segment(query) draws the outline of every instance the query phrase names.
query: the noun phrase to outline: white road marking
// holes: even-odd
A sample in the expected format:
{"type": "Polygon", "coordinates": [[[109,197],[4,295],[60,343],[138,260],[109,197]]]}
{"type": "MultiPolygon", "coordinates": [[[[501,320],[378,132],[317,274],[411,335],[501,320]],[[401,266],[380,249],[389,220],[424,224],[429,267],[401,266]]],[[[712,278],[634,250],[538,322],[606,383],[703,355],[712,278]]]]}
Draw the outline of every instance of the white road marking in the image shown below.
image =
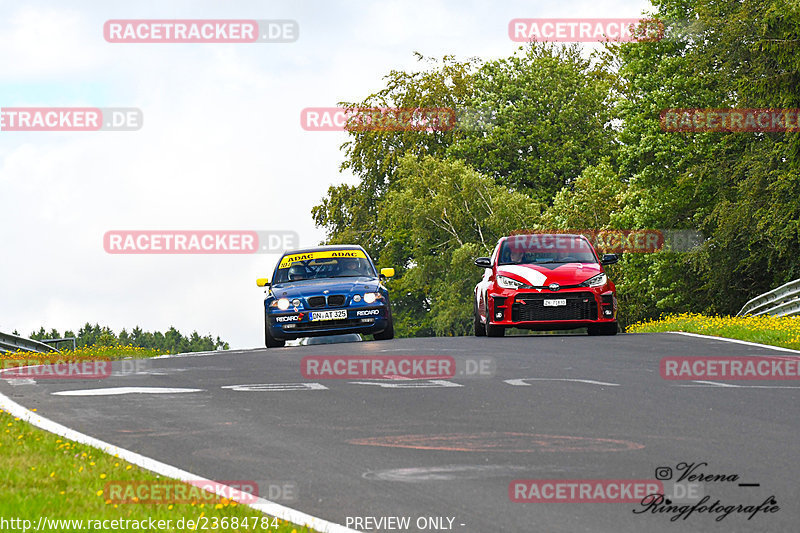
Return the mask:
{"type": "Polygon", "coordinates": [[[25,378],[17,379],[9,378],[5,379],[6,383],[12,386],[25,385],[36,385],[36,380],[29,378],[25,378]]]}
{"type": "Polygon", "coordinates": [[[730,338],[713,336],[684,332],[675,331],[671,333],[694,337],[707,339],[728,342],[764,348],[774,350],[788,352],[800,355],[800,351],[782,347],[773,346],[730,338]]]}
{"type": "Polygon", "coordinates": [[[112,371],[110,376],[117,377],[125,377],[133,375],[138,375],[136,376],[145,375],[150,375],[165,376],[169,373],[153,370],[144,370],[131,372],[124,370],[119,371],[112,371]]]}
{"type": "MultiPolygon", "coordinates": [[[[219,496],[226,497],[236,493],[236,489],[136,453],[107,443],[71,429],[32,412],[0,393],[0,407],[8,413],[44,430],[68,439],[91,446],[111,455],[115,455],[133,464],[160,475],[187,482],[211,483],[219,496]]],[[[357,531],[313,516],[262,498],[256,498],[255,503],[241,503],[267,515],[301,525],[305,525],[322,533],[358,533],[357,531]]],[[[246,502],[252,502],[253,496],[245,494],[246,502]]]]}
{"type": "Polygon", "coordinates": [[[606,386],[621,386],[618,384],[585,379],[563,378],[524,378],[520,379],[514,379],[504,380],[504,383],[514,386],[531,386],[531,384],[525,381],[559,381],[583,383],[606,386]]]}
{"type": "MultiPolygon", "coordinates": [[[[436,351],[439,352],[460,352],[471,353],[475,351],[471,349],[451,348],[438,348],[437,346],[436,351]]],[[[385,352],[398,352],[409,351],[408,348],[393,348],[389,349],[388,348],[384,349],[379,349],[376,351],[381,353],[385,352]]]]}
{"type": "Polygon", "coordinates": [[[375,385],[385,388],[438,388],[463,387],[463,385],[458,384],[444,380],[413,380],[409,379],[405,380],[401,380],[393,379],[388,382],[380,381],[365,381],[349,382],[350,384],[375,385]]]}
{"type": "Polygon", "coordinates": [[[60,391],[51,393],[52,395],[67,396],[102,396],[132,394],[164,394],[183,393],[200,392],[204,389],[177,388],[155,387],[116,387],[112,388],[104,388],[60,391]]]}
{"type": "Polygon", "coordinates": [[[165,354],[158,356],[153,357],[148,359],[169,359],[176,358],[195,357],[199,357],[218,354],[227,354],[240,353],[244,350],[214,350],[216,351],[195,352],[191,352],[175,354],[165,354]]]}
{"type": "MultiPolygon", "coordinates": [[[[10,385],[25,385],[36,384],[35,379],[31,378],[4,378],[6,382],[10,385]]],[[[43,365],[38,364],[36,365],[16,366],[12,366],[8,368],[0,369],[0,378],[4,372],[19,372],[26,369],[35,368],[43,365]]]]}
{"type": "Polygon", "coordinates": [[[328,390],[328,388],[319,383],[274,383],[272,384],[250,384],[223,386],[220,388],[244,392],[267,392],[286,391],[309,390],[328,390]]]}
{"type": "Polygon", "coordinates": [[[710,381],[698,380],[691,380],[695,383],[710,385],[721,387],[738,387],[738,385],[728,384],[710,381]]]}
{"type": "Polygon", "coordinates": [[[768,389],[800,389],[800,386],[789,386],[767,385],[741,385],[722,383],[709,381],[691,380],[699,385],[678,385],[678,387],[686,387],[690,388],[703,387],[712,387],[735,388],[745,388],[768,389]]]}

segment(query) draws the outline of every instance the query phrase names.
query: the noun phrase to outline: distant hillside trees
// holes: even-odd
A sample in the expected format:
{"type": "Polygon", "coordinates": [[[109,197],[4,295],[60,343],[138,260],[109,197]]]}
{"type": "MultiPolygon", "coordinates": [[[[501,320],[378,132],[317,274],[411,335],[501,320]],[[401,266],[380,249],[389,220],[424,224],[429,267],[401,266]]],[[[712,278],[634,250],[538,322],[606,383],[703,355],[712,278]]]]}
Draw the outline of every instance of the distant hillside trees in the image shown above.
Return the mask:
{"type": "Polygon", "coordinates": [[[218,337],[214,338],[210,335],[201,336],[195,331],[186,336],[172,326],[164,333],[158,331],[152,332],[144,331],[137,326],[130,331],[123,329],[117,334],[107,326],[92,325],[88,322],[75,334],[72,330],[67,330],[61,333],[56,329],[51,329],[48,333],[43,326],[38,332],[31,333],[30,338],[38,340],[54,339],[72,337],[76,338],[77,347],[94,345],[107,346],[119,344],[158,350],[170,353],[179,353],[221,350],[229,350],[229,344],[218,337]]]}

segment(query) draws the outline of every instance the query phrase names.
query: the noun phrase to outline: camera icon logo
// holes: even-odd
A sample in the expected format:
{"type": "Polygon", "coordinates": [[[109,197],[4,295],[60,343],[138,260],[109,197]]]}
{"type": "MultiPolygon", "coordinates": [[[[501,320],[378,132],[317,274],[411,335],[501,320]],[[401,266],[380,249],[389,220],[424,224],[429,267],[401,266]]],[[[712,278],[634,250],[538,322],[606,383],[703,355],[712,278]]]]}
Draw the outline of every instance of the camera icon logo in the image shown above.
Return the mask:
{"type": "Polygon", "coordinates": [[[662,481],[671,479],[673,474],[671,467],[666,467],[662,466],[655,469],[655,478],[662,481]]]}

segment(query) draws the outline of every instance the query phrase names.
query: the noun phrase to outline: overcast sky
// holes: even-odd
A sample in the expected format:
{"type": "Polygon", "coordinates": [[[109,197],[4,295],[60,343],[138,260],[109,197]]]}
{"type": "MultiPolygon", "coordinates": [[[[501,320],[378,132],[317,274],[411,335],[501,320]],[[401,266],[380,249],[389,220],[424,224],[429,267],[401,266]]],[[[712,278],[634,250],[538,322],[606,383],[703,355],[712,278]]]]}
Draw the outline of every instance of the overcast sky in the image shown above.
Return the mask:
{"type": "Polygon", "coordinates": [[[297,231],[302,246],[319,244],[325,234],[314,226],[310,212],[332,184],[355,181],[352,175],[340,173],[342,132],[307,132],[300,127],[300,111],[306,107],[334,106],[338,101],[357,101],[382,87],[382,78],[391,69],[416,69],[415,55],[496,58],[511,55],[519,45],[508,38],[508,22],[514,18],[579,17],[637,17],[650,7],[646,0],[481,1],[457,0],[307,1],[303,2],[231,1],[76,2],[0,0],[0,107],[134,107],[142,110],[145,125],[136,132],[0,132],[0,331],[27,334],[40,327],[76,330],[87,321],[119,329],[135,327],[163,331],[173,325],[185,333],[217,334],[236,348],[263,346],[263,290],[255,287],[255,278],[270,275],[278,255],[110,255],[103,249],[103,235],[107,230],[134,229],[297,231]],[[299,23],[300,39],[288,44],[111,44],[103,39],[103,23],[112,19],[293,19],[299,23]]]}

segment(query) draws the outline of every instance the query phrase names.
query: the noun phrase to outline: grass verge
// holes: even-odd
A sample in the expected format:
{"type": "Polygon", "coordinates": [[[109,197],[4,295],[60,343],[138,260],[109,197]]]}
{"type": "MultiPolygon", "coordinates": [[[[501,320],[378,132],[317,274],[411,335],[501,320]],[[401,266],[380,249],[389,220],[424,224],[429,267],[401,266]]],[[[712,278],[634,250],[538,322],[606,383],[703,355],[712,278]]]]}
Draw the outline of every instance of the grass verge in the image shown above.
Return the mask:
{"type": "Polygon", "coordinates": [[[800,350],[800,318],[794,317],[754,316],[736,317],[732,316],[708,316],[691,313],[664,316],[657,320],[639,322],[628,326],[625,331],[633,333],[642,332],[657,332],[680,331],[735,339],[800,350]]]}
{"type": "MultiPolygon", "coordinates": [[[[263,514],[250,508],[184,483],[164,478],[87,445],[76,443],[37,428],[0,410],[0,529],[30,530],[40,525],[40,517],[47,518],[38,531],[85,531],[89,530],[140,531],[149,527],[137,527],[131,522],[110,522],[116,520],[136,521],[140,526],[157,524],[155,531],[198,531],[302,533],[314,531],[263,514]],[[122,499],[109,497],[131,487],[137,487],[137,483],[164,491],[167,487],[174,492],[179,485],[184,496],[179,502],[164,495],[158,498],[158,503],[144,502],[121,503],[122,499]],[[81,520],[80,528],[76,523],[55,522],[65,520],[81,520]]],[[[129,346],[91,346],[49,354],[19,351],[0,355],[0,368],[7,369],[14,367],[38,364],[52,366],[72,362],[105,361],[129,358],[140,359],[163,355],[160,351],[129,346]]]]}
{"type": "Polygon", "coordinates": [[[147,521],[160,522],[167,527],[157,527],[154,531],[210,531],[241,532],[266,531],[284,533],[300,533],[313,531],[265,515],[248,507],[204,491],[194,486],[164,478],[89,446],[73,442],[39,429],[0,410],[0,529],[22,530],[28,519],[28,529],[32,530],[39,524],[40,516],[48,519],[38,531],[84,531],[91,530],[140,531],[148,527],[136,527],[129,522],[112,527],[111,520],[147,521]],[[145,483],[148,487],[185,485],[183,503],[173,503],[175,498],[160,497],[158,503],[116,503],[110,499],[112,487],[137,486],[131,482],[145,483]],[[81,527],[66,523],[55,520],[82,520],[81,527]],[[194,520],[194,528],[188,526],[187,520],[194,520]]]}
{"type": "Polygon", "coordinates": [[[20,363],[34,364],[38,363],[47,364],[52,362],[71,361],[105,360],[115,360],[127,358],[149,358],[163,355],[167,353],[162,351],[118,344],[119,345],[101,346],[95,345],[80,347],[75,350],[62,350],[58,352],[46,353],[41,353],[17,350],[19,351],[0,354],[0,361],[4,362],[7,366],[20,363]]]}

